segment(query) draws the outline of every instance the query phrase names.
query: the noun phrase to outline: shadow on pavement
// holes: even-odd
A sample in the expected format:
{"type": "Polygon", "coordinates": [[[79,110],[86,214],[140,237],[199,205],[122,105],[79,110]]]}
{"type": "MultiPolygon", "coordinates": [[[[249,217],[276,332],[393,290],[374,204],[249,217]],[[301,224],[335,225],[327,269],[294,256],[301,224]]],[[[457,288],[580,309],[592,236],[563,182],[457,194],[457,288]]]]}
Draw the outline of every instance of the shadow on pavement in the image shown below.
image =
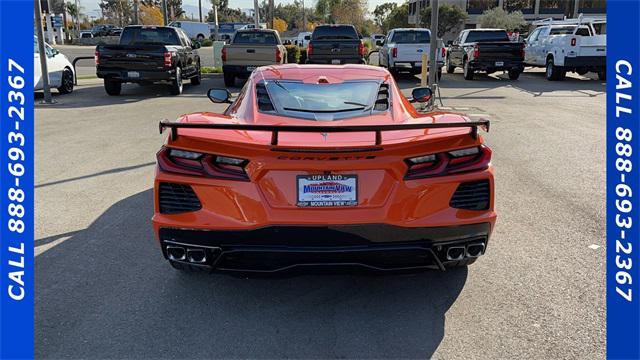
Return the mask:
{"type": "MultiPolygon", "coordinates": [[[[92,85],[79,86],[75,88],[73,93],[65,95],[61,95],[54,90],[52,91],[53,99],[57,102],[54,104],[39,104],[43,97],[43,92],[35,92],[35,108],[59,108],[63,109],[72,108],[88,108],[100,106],[119,105],[119,104],[140,102],[151,98],[164,97],[175,97],[170,94],[168,85],[160,84],[146,85],[142,86],[137,84],[127,83],[122,85],[122,93],[118,96],[111,96],[107,95],[101,82],[96,83],[94,78],[92,85]]],[[[221,77],[217,74],[204,74],[202,80],[202,84],[195,86],[190,84],[188,80],[184,82],[183,93],[176,97],[201,97],[206,98],[207,90],[212,87],[223,87],[221,77]]],[[[82,85],[83,80],[79,80],[80,84],[82,85]]]]}
{"type": "Polygon", "coordinates": [[[429,358],[443,339],[446,313],[461,292],[467,277],[467,269],[391,276],[311,275],[284,278],[244,279],[220,275],[185,274],[172,269],[162,256],[152,234],[150,220],[153,209],[153,190],[147,190],[117,202],[86,229],[63,235],[72,236],[36,257],[35,340],[36,358],[392,358],[429,358]]]}

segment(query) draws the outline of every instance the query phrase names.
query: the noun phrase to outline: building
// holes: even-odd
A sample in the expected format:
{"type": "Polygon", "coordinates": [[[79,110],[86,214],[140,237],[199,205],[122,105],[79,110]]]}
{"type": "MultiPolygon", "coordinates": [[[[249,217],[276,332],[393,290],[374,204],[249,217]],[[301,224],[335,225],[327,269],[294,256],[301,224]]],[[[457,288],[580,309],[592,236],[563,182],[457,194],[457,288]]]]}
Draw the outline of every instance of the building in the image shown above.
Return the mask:
{"type": "MultiPolygon", "coordinates": [[[[485,11],[495,7],[501,7],[508,11],[521,11],[528,22],[548,18],[560,19],[567,18],[576,18],[580,14],[592,16],[604,16],[606,13],[606,0],[439,0],[440,5],[446,4],[455,5],[466,11],[470,15],[464,28],[476,28],[478,25],[478,18],[485,11]]],[[[420,22],[420,9],[430,6],[430,0],[409,0],[409,15],[408,20],[409,24],[418,26],[420,22]]]]}

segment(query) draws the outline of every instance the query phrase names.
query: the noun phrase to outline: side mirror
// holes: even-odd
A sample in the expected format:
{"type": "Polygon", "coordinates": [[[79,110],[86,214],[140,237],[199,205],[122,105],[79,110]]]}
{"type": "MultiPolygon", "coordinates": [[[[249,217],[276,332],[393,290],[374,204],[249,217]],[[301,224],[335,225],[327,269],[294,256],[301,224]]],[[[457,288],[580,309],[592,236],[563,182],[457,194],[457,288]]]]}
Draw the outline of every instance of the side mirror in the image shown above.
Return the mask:
{"type": "Polygon", "coordinates": [[[428,87],[417,87],[419,88],[414,88],[412,92],[412,99],[410,99],[410,102],[414,102],[423,103],[430,101],[432,97],[432,90],[428,87]]]}
{"type": "Polygon", "coordinates": [[[230,99],[231,95],[229,91],[226,89],[212,88],[208,90],[207,95],[210,100],[215,103],[233,103],[230,99]]]}
{"type": "Polygon", "coordinates": [[[451,40],[450,40],[446,42],[447,46],[449,46],[453,45],[453,41],[451,40]]]}

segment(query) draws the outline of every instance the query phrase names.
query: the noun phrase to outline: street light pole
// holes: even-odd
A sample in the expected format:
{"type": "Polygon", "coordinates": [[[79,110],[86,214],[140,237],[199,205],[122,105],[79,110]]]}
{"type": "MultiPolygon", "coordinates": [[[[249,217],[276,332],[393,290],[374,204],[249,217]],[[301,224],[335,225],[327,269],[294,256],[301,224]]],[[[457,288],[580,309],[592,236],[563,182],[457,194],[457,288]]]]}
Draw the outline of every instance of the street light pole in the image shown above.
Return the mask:
{"type": "Polygon", "coordinates": [[[168,19],[167,4],[167,0],[162,0],[162,4],[163,16],[164,26],[167,26],[168,24],[168,19]]]}
{"type": "Polygon", "coordinates": [[[51,104],[53,103],[48,76],[48,72],[46,60],[45,42],[42,23],[42,14],[40,0],[36,0],[34,3],[34,9],[36,21],[36,30],[38,41],[38,48],[40,61],[41,73],[41,79],[43,84],[44,96],[44,103],[51,104]]]}
{"type": "Polygon", "coordinates": [[[259,22],[260,24],[259,13],[259,7],[258,0],[254,0],[254,16],[255,28],[258,29],[260,28],[259,22]]]}
{"type": "Polygon", "coordinates": [[[198,0],[199,10],[199,20],[202,24],[203,21],[202,6],[202,0],[198,0]]]}
{"type": "Polygon", "coordinates": [[[429,70],[428,72],[429,76],[429,85],[435,93],[435,86],[437,79],[437,61],[436,59],[438,43],[438,15],[439,9],[438,0],[431,0],[431,25],[430,30],[431,34],[430,39],[429,70]]]}

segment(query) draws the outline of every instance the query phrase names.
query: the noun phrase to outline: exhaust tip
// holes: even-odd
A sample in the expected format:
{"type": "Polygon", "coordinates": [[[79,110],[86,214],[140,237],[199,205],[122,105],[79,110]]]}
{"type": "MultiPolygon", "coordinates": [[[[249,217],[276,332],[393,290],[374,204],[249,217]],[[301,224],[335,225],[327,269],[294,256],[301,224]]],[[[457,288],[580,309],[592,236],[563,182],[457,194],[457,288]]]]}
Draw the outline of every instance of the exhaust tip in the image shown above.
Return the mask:
{"type": "Polygon", "coordinates": [[[473,243],[475,244],[471,244],[467,245],[466,252],[466,256],[469,257],[474,258],[483,255],[485,248],[485,244],[483,243],[473,243]]]}
{"type": "Polygon", "coordinates": [[[187,258],[189,262],[193,263],[197,263],[201,264],[206,262],[207,260],[206,253],[204,249],[191,249],[191,248],[187,250],[187,258]]]}
{"type": "Polygon", "coordinates": [[[170,260],[178,261],[182,261],[186,260],[186,252],[184,248],[176,246],[166,246],[167,254],[170,260]]]}
{"type": "Polygon", "coordinates": [[[447,256],[447,260],[452,261],[462,260],[464,258],[465,254],[465,248],[462,246],[452,246],[447,249],[446,256],[447,256]]]}

